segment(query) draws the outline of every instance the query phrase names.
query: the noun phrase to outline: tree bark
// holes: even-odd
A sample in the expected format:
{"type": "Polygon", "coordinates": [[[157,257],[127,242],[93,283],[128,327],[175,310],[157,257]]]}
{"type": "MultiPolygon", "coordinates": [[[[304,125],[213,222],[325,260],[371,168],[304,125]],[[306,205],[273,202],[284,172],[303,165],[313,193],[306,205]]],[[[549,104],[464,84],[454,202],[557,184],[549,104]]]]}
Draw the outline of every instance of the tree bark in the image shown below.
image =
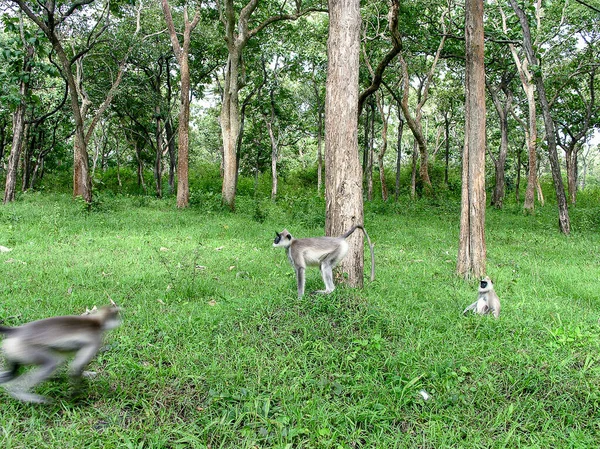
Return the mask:
{"type": "Polygon", "coordinates": [[[377,155],[378,161],[378,165],[382,196],[383,201],[388,201],[388,192],[385,180],[384,161],[385,154],[387,150],[387,139],[389,115],[385,113],[384,100],[383,94],[380,91],[380,95],[376,95],[376,99],[378,107],[382,120],[382,146],[377,155]]]}
{"type": "Polygon", "coordinates": [[[183,44],[180,44],[174,25],[168,0],[161,0],[162,7],[175,56],[180,66],[181,90],[179,119],[178,140],[177,190],[177,208],[186,208],[189,204],[189,136],[190,102],[191,91],[190,84],[189,51],[191,40],[191,34],[197,25],[200,19],[200,1],[196,6],[194,17],[190,22],[188,15],[187,7],[184,7],[184,21],[183,44]]]}
{"type": "MultiPolygon", "coordinates": [[[[539,68],[534,74],[534,78],[543,115],[549,157],[556,195],[559,214],[559,230],[566,235],[570,234],[570,222],[566,198],[556,146],[556,138],[554,122],[550,113],[550,109],[546,94],[540,63],[534,53],[528,19],[515,0],[509,0],[512,7],[519,19],[523,33],[523,43],[529,64],[539,68]]],[[[540,13],[539,5],[536,9],[536,14],[540,13]]],[[[530,166],[530,170],[535,170],[535,166],[530,166]]]]}
{"type": "MultiPolygon", "coordinates": [[[[326,170],[326,235],[337,236],[342,234],[355,224],[363,224],[364,218],[363,207],[361,171],[358,152],[358,84],[361,18],[359,0],[329,0],[330,19],[329,34],[327,47],[328,57],[325,136],[326,170]]],[[[340,264],[341,270],[348,274],[347,283],[351,286],[360,288],[363,284],[363,234],[356,232],[348,240],[350,248],[347,256],[340,264]]]]}
{"type": "Polygon", "coordinates": [[[401,156],[402,158],[402,139],[404,123],[400,105],[398,102],[397,107],[398,120],[397,141],[397,150],[396,165],[395,188],[395,201],[398,201],[400,186],[401,156]]]}
{"type": "MultiPolygon", "coordinates": [[[[6,204],[15,200],[15,196],[17,174],[20,158],[21,151],[23,146],[25,131],[25,114],[27,105],[26,100],[29,90],[30,76],[22,76],[19,89],[20,101],[13,115],[13,136],[11,150],[9,155],[3,203],[6,204]]],[[[34,47],[27,44],[23,62],[22,73],[31,75],[34,52],[34,47]]]]}
{"type": "Polygon", "coordinates": [[[485,83],[484,60],[483,8],[483,0],[466,0],[465,9],[465,34],[466,56],[465,91],[465,144],[463,154],[461,217],[458,258],[457,263],[457,273],[466,278],[484,276],[486,271],[485,216],[486,199],[485,186],[485,83]]]}
{"type": "Polygon", "coordinates": [[[503,76],[499,86],[495,89],[488,83],[488,89],[492,98],[499,120],[501,139],[498,157],[493,160],[495,168],[495,182],[491,205],[498,209],[502,209],[505,195],[505,168],[508,149],[508,115],[511,109],[512,100],[513,96],[507,84],[508,80],[507,77],[503,76]],[[498,93],[501,89],[504,94],[504,103],[500,100],[498,93]]]}

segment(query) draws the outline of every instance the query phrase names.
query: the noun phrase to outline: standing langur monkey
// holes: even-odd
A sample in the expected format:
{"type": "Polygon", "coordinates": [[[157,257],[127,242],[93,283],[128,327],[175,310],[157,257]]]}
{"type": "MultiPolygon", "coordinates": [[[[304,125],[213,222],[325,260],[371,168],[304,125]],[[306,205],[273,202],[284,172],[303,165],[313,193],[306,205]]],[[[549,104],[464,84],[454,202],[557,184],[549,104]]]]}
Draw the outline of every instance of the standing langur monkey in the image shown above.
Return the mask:
{"type": "Polygon", "coordinates": [[[374,257],[373,246],[365,229],[362,225],[356,225],[339,237],[322,237],[295,239],[285,228],[281,233],[277,233],[273,246],[285,248],[290,262],[294,268],[297,279],[298,299],[303,298],[305,283],[305,270],[307,266],[319,266],[325,286],[325,290],[319,290],[314,293],[331,293],[335,289],[332,270],[347,254],[349,246],[346,240],[357,228],[361,229],[367,238],[371,255],[371,281],[374,281],[374,257]]]}
{"type": "Polygon", "coordinates": [[[463,311],[463,315],[467,313],[470,310],[477,314],[484,315],[489,313],[493,314],[495,318],[498,318],[500,313],[500,302],[489,277],[485,277],[480,282],[478,297],[477,301],[470,305],[463,311]]]}
{"type": "Polygon", "coordinates": [[[93,314],[82,316],[60,316],[35,321],[16,327],[0,326],[0,333],[5,335],[2,347],[6,359],[7,371],[0,373],[0,383],[9,382],[16,377],[20,367],[26,365],[36,365],[37,367],[20,376],[11,385],[4,387],[11,396],[22,401],[42,403],[48,401],[45,397],[29,392],[37,385],[51,376],[66,358],[69,353],[76,353],[68,371],[75,381],[87,374],[83,370],[101,347],[104,332],[120,325],[119,308],[112,306],[101,308],[93,314]]]}

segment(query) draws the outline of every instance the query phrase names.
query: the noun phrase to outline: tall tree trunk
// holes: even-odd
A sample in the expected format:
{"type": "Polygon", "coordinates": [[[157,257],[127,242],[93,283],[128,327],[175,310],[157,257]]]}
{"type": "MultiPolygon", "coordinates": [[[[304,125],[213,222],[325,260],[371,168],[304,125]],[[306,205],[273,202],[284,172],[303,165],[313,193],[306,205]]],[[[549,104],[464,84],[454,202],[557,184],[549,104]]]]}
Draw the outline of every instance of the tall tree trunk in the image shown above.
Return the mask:
{"type": "Polygon", "coordinates": [[[369,149],[367,157],[366,178],[367,182],[367,197],[368,201],[372,201],[373,197],[373,172],[374,150],[374,138],[375,116],[375,106],[373,101],[371,98],[370,105],[371,112],[370,117],[370,133],[368,149],[369,149]]]}
{"type": "Polygon", "coordinates": [[[417,164],[418,156],[417,158],[418,150],[418,144],[415,138],[413,141],[412,159],[411,182],[411,199],[415,200],[416,196],[416,182],[417,164]]]}
{"type": "Polygon", "coordinates": [[[155,154],[154,169],[153,170],[154,174],[156,194],[157,198],[162,198],[162,161],[163,139],[163,134],[161,126],[161,110],[160,105],[156,105],[155,110],[155,143],[156,145],[155,150],[155,154]]]}
{"type": "Polygon", "coordinates": [[[577,182],[577,151],[575,148],[576,145],[573,141],[573,146],[569,145],[567,149],[565,149],[565,154],[567,177],[567,183],[569,199],[570,203],[574,205],[576,204],[577,182]]]}
{"type": "MultiPolygon", "coordinates": [[[[570,222],[567,203],[556,146],[556,138],[554,122],[550,113],[550,107],[547,98],[541,70],[537,70],[534,75],[534,78],[543,115],[549,157],[556,195],[559,214],[559,227],[562,233],[567,235],[570,234],[570,222]]],[[[540,68],[540,64],[534,52],[528,20],[525,14],[515,0],[509,0],[512,7],[519,19],[523,33],[523,45],[530,65],[540,68]]],[[[538,3],[536,10],[536,14],[540,14],[540,7],[538,3]]]]}
{"type": "MultiPolygon", "coordinates": [[[[11,149],[8,162],[3,203],[6,204],[15,200],[16,183],[21,151],[23,146],[25,130],[25,124],[26,100],[29,90],[29,86],[30,76],[25,76],[21,78],[19,91],[20,101],[13,115],[13,136],[11,149]]],[[[32,46],[27,45],[23,63],[22,72],[31,75],[34,50],[32,46]]]]}
{"type": "Polygon", "coordinates": [[[508,149],[508,115],[512,107],[512,93],[508,87],[510,80],[508,76],[503,75],[499,86],[495,88],[488,84],[488,89],[492,98],[499,120],[501,138],[500,147],[497,158],[493,159],[495,170],[495,184],[491,204],[498,209],[502,209],[505,195],[505,168],[508,149]],[[504,94],[505,99],[503,103],[497,93],[501,90],[504,94]]]}
{"type": "Polygon", "coordinates": [[[362,168],[363,174],[365,178],[365,185],[368,185],[367,172],[369,155],[370,147],[371,139],[370,141],[371,118],[371,108],[367,107],[366,110],[366,114],[364,122],[364,136],[365,136],[363,153],[362,168]]]}
{"type": "MultiPolygon", "coordinates": [[[[361,17],[359,0],[329,0],[330,23],[329,27],[326,105],[326,150],[326,234],[330,236],[342,234],[355,224],[364,224],[361,173],[358,151],[358,83],[361,17]]],[[[349,239],[350,248],[347,256],[340,264],[342,271],[348,273],[348,284],[355,287],[363,286],[363,234],[355,233],[349,239]]]]}
{"type": "Polygon", "coordinates": [[[320,197],[321,194],[322,187],[323,183],[322,181],[323,163],[322,149],[323,143],[323,110],[321,106],[319,106],[318,117],[318,125],[317,134],[318,132],[317,141],[317,179],[317,192],[320,197]]]}
{"type": "Polygon", "coordinates": [[[177,155],[175,145],[174,136],[171,117],[169,116],[165,122],[165,131],[167,140],[169,159],[169,179],[168,181],[170,194],[171,193],[175,192],[175,174],[177,163],[177,155]]]}
{"type": "Polygon", "coordinates": [[[382,146],[378,154],[378,162],[379,174],[381,186],[382,197],[383,201],[388,201],[388,193],[385,178],[384,164],[383,162],[385,154],[387,150],[387,139],[389,115],[385,113],[384,100],[383,94],[380,91],[380,95],[376,94],[376,98],[378,107],[382,120],[382,146]]]}
{"type": "Polygon", "coordinates": [[[38,146],[39,133],[40,133],[38,126],[34,126],[31,135],[31,139],[27,143],[27,138],[28,130],[31,129],[28,124],[26,124],[24,136],[23,148],[22,167],[22,182],[21,189],[23,192],[27,191],[29,187],[31,174],[32,170],[32,164],[33,148],[38,146]]]}
{"type": "Polygon", "coordinates": [[[522,149],[520,146],[517,151],[516,173],[517,172],[515,187],[515,196],[516,204],[520,204],[520,185],[521,179],[522,157],[522,149]]]}
{"type": "Polygon", "coordinates": [[[190,83],[189,54],[191,39],[191,34],[199,22],[200,18],[200,1],[196,5],[194,17],[190,22],[188,15],[187,6],[184,7],[184,21],[183,44],[180,44],[174,25],[168,0],[161,0],[162,7],[175,56],[180,66],[181,89],[181,99],[179,116],[178,145],[177,188],[177,208],[187,208],[189,203],[189,141],[190,99],[191,94],[190,83]]]}
{"type": "Polygon", "coordinates": [[[465,34],[466,56],[465,91],[465,143],[463,155],[461,217],[458,258],[457,263],[457,273],[466,278],[473,276],[478,277],[485,275],[486,268],[485,221],[486,195],[485,190],[485,87],[483,17],[484,0],[465,0],[465,34]]]}
{"type": "Polygon", "coordinates": [[[237,176],[237,170],[236,145],[240,129],[239,98],[238,74],[241,55],[241,51],[231,49],[230,51],[225,78],[221,115],[221,125],[223,144],[223,178],[222,193],[223,201],[231,210],[235,210],[235,200],[237,176]]]}
{"type": "Polygon", "coordinates": [[[401,107],[399,102],[397,106],[398,119],[397,142],[396,172],[395,183],[395,201],[398,201],[400,186],[401,156],[402,158],[402,139],[404,123],[403,117],[401,111],[401,107]]]}

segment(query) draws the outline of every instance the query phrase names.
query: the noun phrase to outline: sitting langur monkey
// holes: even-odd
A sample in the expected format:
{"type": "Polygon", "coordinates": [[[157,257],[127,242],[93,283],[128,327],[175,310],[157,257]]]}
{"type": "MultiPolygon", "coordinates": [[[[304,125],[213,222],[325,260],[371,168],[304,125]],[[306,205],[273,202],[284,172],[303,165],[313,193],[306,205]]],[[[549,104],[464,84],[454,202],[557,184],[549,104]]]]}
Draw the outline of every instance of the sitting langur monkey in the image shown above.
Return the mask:
{"type": "Polygon", "coordinates": [[[480,283],[477,301],[470,305],[463,311],[463,315],[467,313],[470,310],[477,314],[484,315],[489,313],[493,314],[495,318],[498,318],[500,313],[500,302],[498,297],[494,290],[493,284],[488,276],[487,276],[480,281],[480,283]]]}
{"type": "Polygon", "coordinates": [[[6,388],[7,392],[17,399],[28,402],[47,402],[46,397],[29,392],[37,385],[51,376],[70,353],[75,353],[69,372],[70,376],[76,380],[87,374],[84,369],[101,347],[104,332],[120,325],[119,307],[101,307],[97,312],[83,316],[59,316],[30,322],[17,327],[0,326],[0,330],[5,336],[2,346],[6,359],[7,371],[0,373],[0,383],[7,383],[15,378],[20,367],[26,365],[36,365],[37,367],[20,376],[6,388]]]}
{"type": "Polygon", "coordinates": [[[314,293],[330,293],[334,291],[333,269],[347,254],[349,247],[345,239],[349,236],[358,228],[362,230],[366,237],[369,245],[371,256],[371,281],[374,281],[374,257],[373,246],[365,229],[362,225],[356,225],[339,237],[320,237],[296,239],[285,229],[280,233],[276,233],[273,247],[284,247],[290,262],[295,269],[297,280],[298,298],[303,298],[305,283],[305,270],[307,266],[319,266],[325,286],[325,290],[319,290],[314,293]]]}

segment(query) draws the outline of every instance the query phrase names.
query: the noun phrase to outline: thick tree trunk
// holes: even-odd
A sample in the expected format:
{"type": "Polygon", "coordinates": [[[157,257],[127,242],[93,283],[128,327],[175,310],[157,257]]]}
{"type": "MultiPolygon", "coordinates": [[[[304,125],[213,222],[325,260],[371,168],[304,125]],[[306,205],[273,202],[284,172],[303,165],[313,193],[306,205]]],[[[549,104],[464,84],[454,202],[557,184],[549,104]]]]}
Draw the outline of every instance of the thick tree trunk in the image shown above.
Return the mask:
{"type": "Polygon", "coordinates": [[[237,169],[236,146],[240,129],[238,73],[241,54],[237,51],[231,50],[228,61],[225,79],[221,115],[221,125],[223,144],[223,176],[222,195],[223,201],[231,210],[235,210],[235,200],[237,177],[237,169]]]}
{"type": "Polygon", "coordinates": [[[466,278],[473,276],[478,278],[486,274],[485,220],[486,197],[485,190],[485,82],[484,59],[483,10],[483,0],[466,0],[465,9],[465,43],[466,47],[465,102],[465,143],[463,155],[463,179],[459,247],[457,263],[457,273],[466,278]]]}
{"type": "Polygon", "coordinates": [[[188,166],[189,154],[189,125],[190,103],[190,74],[188,62],[188,55],[187,50],[182,55],[180,63],[181,77],[181,101],[179,119],[178,142],[178,157],[177,180],[177,208],[186,208],[189,204],[189,184],[188,177],[189,171],[188,166]]]}
{"type": "MultiPolygon", "coordinates": [[[[358,115],[358,80],[361,18],[359,0],[329,0],[330,22],[328,44],[328,61],[326,107],[326,150],[326,234],[330,236],[342,234],[355,224],[364,224],[361,173],[358,151],[357,121],[358,115]]],[[[348,240],[350,246],[348,254],[340,265],[342,271],[348,274],[347,283],[357,288],[363,285],[363,234],[356,232],[348,240]]]]}

